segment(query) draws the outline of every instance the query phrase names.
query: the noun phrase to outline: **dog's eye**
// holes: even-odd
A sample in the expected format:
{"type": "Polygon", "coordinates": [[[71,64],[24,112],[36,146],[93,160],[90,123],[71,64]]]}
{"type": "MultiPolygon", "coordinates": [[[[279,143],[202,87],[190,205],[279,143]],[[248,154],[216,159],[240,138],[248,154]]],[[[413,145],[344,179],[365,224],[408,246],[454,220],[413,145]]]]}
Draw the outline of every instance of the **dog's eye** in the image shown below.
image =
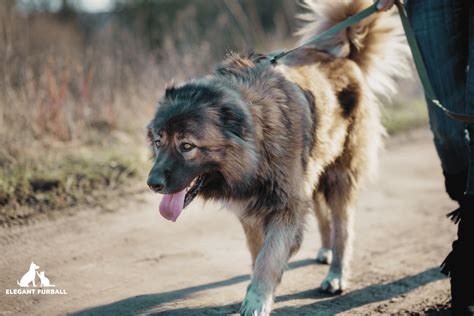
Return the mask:
{"type": "Polygon", "coordinates": [[[184,143],[180,145],[180,150],[183,152],[188,152],[195,148],[196,147],[192,144],[188,143],[184,143]]]}
{"type": "Polygon", "coordinates": [[[161,140],[160,139],[156,139],[154,142],[156,148],[159,149],[161,146],[161,140]]]}

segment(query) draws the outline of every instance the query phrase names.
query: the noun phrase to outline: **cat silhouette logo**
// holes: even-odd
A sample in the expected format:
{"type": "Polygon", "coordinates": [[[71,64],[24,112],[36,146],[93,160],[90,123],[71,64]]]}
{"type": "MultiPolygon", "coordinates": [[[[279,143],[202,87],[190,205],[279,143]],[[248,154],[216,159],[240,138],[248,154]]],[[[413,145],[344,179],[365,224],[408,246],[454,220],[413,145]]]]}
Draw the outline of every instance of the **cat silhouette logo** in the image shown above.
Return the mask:
{"type": "Polygon", "coordinates": [[[6,294],[16,294],[20,295],[24,294],[29,295],[38,294],[36,295],[49,294],[67,294],[65,289],[55,289],[56,285],[52,284],[49,278],[45,276],[45,271],[40,271],[40,266],[31,261],[29,268],[17,282],[19,289],[6,289],[6,294]],[[38,287],[37,282],[37,276],[40,282],[39,287],[41,288],[35,289],[38,287]],[[29,287],[32,286],[32,288],[29,287]]]}

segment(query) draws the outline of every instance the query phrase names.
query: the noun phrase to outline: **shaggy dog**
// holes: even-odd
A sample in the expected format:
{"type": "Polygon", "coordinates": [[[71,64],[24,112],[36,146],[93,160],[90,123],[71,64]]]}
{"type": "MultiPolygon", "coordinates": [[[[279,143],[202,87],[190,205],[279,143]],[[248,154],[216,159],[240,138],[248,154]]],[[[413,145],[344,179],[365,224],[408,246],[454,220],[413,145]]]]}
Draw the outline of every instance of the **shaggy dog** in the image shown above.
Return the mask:
{"type": "MultiPolygon", "coordinates": [[[[321,284],[322,289],[337,294],[347,287],[348,271],[351,254],[352,224],[356,199],[363,179],[372,172],[377,162],[377,154],[384,131],[380,123],[378,97],[394,93],[393,78],[408,73],[406,59],[408,53],[397,18],[389,13],[377,13],[318,46],[302,48],[272,65],[268,56],[255,54],[231,54],[213,73],[167,89],[148,128],[148,137],[154,149],[154,163],[147,181],[152,190],[164,194],[160,206],[160,214],[174,222],[186,206],[197,196],[234,205],[245,232],[253,264],[252,279],[241,307],[242,315],[269,314],[274,293],[289,259],[300,248],[307,213],[313,209],[318,220],[322,241],[317,260],[330,265],[329,273],[321,284]]],[[[306,1],[307,13],[300,17],[308,23],[299,31],[302,42],[369,6],[371,1],[306,1]]]]}

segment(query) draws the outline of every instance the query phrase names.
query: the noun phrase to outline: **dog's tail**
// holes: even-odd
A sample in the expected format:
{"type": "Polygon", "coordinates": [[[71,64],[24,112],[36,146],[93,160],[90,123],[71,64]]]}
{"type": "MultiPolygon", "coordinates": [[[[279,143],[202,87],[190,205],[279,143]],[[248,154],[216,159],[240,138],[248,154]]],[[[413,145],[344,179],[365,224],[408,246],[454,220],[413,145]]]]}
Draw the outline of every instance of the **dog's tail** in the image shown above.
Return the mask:
{"type": "MultiPolygon", "coordinates": [[[[314,44],[316,49],[323,50],[336,57],[348,58],[357,63],[366,77],[369,88],[378,95],[389,97],[395,92],[395,78],[408,76],[411,69],[408,62],[409,52],[399,17],[392,12],[377,12],[351,27],[343,31],[326,42],[314,44]]],[[[374,1],[366,0],[336,0],[332,1],[318,0],[302,0],[302,5],[308,12],[297,16],[306,23],[297,33],[301,38],[301,43],[305,41],[351,16],[356,14],[371,5],[374,1]]]]}

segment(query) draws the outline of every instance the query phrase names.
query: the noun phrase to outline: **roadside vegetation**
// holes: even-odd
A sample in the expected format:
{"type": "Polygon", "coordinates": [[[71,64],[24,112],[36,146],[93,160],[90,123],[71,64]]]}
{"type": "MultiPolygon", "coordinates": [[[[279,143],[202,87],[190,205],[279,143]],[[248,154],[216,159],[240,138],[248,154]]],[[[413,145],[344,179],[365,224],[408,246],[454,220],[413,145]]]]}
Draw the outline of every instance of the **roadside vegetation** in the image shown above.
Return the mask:
{"type": "Polygon", "coordinates": [[[428,116],[426,103],[423,98],[403,99],[399,99],[395,98],[392,104],[382,107],[382,121],[389,135],[391,135],[409,130],[411,129],[425,127],[428,125],[428,116]]]}
{"type": "MultiPolygon", "coordinates": [[[[125,190],[139,184],[142,188],[150,159],[143,129],[153,113],[156,101],[166,85],[209,71],[229,51],[253,48],[264,53],[292,45],[291,34],[297,28],[293,18],[297,6],[290,0],[264,0],[256,2],[251,0],[210,2],[185,0],[135,1],[120,0],[112,13],[87,14],[70,5],[73,1],[61,1],[62,9],[52,12],[47,10],[48,0],[0,0],[0,225],[8,225],[20,219],[25,220],[35,215],[84,203],[96,205],[112,190],[125,190]]],[[[426,115],[419,91],[409,83],[394,104],[384,110],[384,121],[390,133],[426,124],[426,115]]]]}

